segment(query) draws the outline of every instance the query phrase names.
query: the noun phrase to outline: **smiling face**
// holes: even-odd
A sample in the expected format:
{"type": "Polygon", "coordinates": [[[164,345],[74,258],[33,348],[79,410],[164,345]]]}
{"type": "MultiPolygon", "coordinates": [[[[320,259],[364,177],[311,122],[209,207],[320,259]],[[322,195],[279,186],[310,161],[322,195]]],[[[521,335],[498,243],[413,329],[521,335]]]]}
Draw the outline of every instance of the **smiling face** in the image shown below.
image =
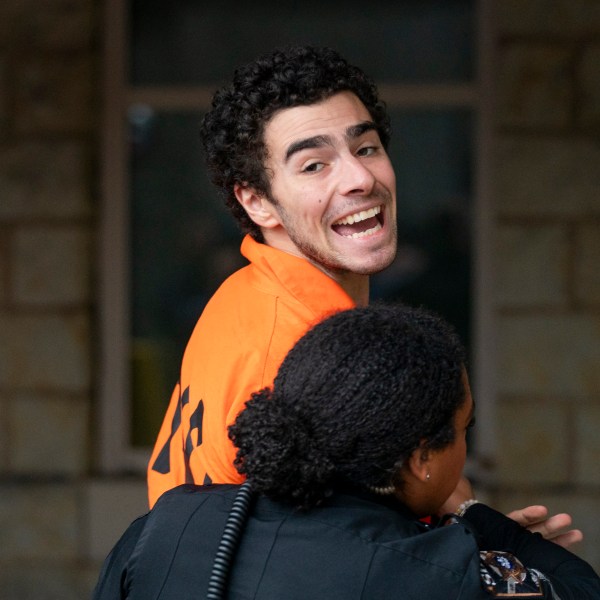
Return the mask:
{"type": "Polygon", "coordinates": [[[396,253],[396,199],[394,171],[367,109],[355,95],[349,92],[341,92],[319,103],[279,110],[267,124],[264,133],[268,156],[266,164],[271,186],[271,198],[254,196],[250,202],[251,191],[238,189],[238,198],[262,230],[267,244],[305,258],[342,284],[353,277],[364,277],[382,270],[390,264],[396,253]],[[252,210],[252,201],[255,210],[259,204],[262,213],[252,210]]]}

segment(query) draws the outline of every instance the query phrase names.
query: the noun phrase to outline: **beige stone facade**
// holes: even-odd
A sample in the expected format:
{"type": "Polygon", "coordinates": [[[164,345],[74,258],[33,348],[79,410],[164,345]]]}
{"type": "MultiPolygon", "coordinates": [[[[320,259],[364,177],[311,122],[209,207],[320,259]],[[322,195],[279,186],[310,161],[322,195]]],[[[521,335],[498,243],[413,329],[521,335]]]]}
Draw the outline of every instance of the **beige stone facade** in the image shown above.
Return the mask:
{"type": "Polygon", "coordinates": [[[94,250],[98,198],[95,172],[98,140],[99,5],[90,0],[50,0],[46,2],[11,0],[0,4],[0,532],[0,597],[8,599],[86,599],[97,575],[98,558],[91,555],[89,505],[94,427],[94,250]]]}
{"type": "Polygon", "coordinates": [[[497,22],[494,39],[498,106],[494,126],[494,172],[495,290],[494,321],[498,333],[497,366],[498,395],[497,402],[497,499],[502,509],[536,501],[572,513],[587,537],[578,551],[598,568],[600,564],[600,532],[596,521],[600,501],[600,458],[598,442],[600,395],[600,303],[598,283],[600,276],[600,149],[598,41],[600,34],[600,5],[592,0],[565,1],[559,0],[501,0],[495,4],[497,22]]]}
{"type": "MultiPolygon", "coordinates": [[[[145,509],[144,480],[139,476],[106,477],[97,471],[97,270],[100,120],[102,3],[98,0],[6,0],[0,4],[0,533],[0,595],[5,599],[79,599],[88,597],[102,557],[131,518],[145,509]]],[[[493,258],[493,326],[497,332],[496,481],[485,491],[503,510],[541,501],[555,510],[572,512],[587,538],[577,551],[600,568],[600,261],[600,5],[597,0],[498,0],[494,2],[493,75],[496,102],[492,136],[492,239],[488,240],[493,258]]]]}

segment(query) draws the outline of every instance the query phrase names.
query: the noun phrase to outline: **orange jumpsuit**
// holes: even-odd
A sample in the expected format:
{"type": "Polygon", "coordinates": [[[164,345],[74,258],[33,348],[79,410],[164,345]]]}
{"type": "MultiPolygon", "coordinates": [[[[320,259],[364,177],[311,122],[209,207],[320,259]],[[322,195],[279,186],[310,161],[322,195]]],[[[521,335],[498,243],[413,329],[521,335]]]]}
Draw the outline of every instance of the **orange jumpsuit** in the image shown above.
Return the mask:
{"type": "Polygon", "coordinates": [[[285,355],[310,326],[332,313],[354,307],[353,301],[338,284],[306,260],[257,242],[247,235],[242,242],[241,252],[251,263],[227,278],[206,306],[191,336],[183,357],[179,381],[174,390],[148,466],[149,503],[151,508],[163,492],[183,483],[240,483],[243,479],[232,465],[236,452],[227,435],[227,426],[231,424],[253,392],[271,384],[285,355]]]}

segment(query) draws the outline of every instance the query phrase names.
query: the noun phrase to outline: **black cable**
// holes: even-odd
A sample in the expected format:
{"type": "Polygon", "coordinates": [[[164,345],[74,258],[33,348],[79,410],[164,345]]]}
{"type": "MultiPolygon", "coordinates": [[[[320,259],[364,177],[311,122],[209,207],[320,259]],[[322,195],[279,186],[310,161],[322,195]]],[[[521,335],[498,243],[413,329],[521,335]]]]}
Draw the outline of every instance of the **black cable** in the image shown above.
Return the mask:
{"type": "Polygon", "coordinates": [[[221,600],[225,597],[227,578],[235,551],[249,513],[249,508],[252,497],[252,491],[249,484],[246,480],[240,487],[233,502],[214,561],[208,585],[207,600],[221,600]]]}

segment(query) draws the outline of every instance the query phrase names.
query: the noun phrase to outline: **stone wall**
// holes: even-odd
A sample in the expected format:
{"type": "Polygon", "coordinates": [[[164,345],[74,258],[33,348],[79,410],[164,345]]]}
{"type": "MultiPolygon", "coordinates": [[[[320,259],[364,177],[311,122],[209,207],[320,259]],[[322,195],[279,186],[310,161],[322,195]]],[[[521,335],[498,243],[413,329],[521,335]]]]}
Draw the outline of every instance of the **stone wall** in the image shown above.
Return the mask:
{"type": "MultiPolygon", "coordinates": [[[[0,589],[3,600],[88,598],[101,559],[130,519],[144,509],[144,478],[108,480],[93,473],[95,394],[95,249],[99,200],[98,166],[101,6],[91,0],[4,0],[0,5],[0,589]]],[[[498,335],[498,485],[488,490],[504,509],[542,501],[555,510],[571,510],[588,539],[578,551],[600,569],[600,460],[600,76],[600,4],[595,0],[496,0],[495,47],[496,110],[494,128],[494,318],[498,335]]]]}
{"type": "Polygon", "coordinates": [[[93,309],[92,266],[96,203],[94,175],[98,129],[98,76],[98,26],[96,8],[91,0],[8,0],[0,3],[0,530],[0,597],[8,599],[79,599],[87,597],[97,566],[86,559],[85,481],[90,466],[93,365],[93,309]]]}
{"type": "Polygon", "coordinates": [[[541,501],[556,510],[570,511],[587,537],[578,552],[600,567],[600,526],[597,515],[600,504],[600,274],[600,4],[594,0],[502,0],[496,3],[495,75],[496,89],[494,177],[495,283],[495,319],[498,336],[498,368],[499,404],[497,409],[499,500],[504,509],[541,501]]]}

